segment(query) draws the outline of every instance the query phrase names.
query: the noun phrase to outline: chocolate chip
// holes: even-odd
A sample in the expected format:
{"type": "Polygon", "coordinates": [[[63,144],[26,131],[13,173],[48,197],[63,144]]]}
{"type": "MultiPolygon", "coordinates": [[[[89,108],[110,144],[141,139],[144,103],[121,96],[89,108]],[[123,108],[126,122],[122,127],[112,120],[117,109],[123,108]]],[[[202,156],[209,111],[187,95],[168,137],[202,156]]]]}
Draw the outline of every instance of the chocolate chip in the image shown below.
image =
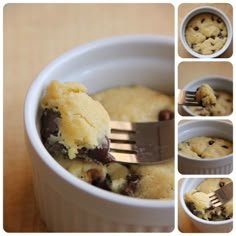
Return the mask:
{"type": "Polygon", "coordinates": [[[211,20],[214,21],[215,20],[213,16],[211,16],[211,20]]]}
{"type": "Polygon", "coordinates": [[[182,151],[182,149],[180,148],[178,148],[178,151],[182,151]]]}
{"type": "MultiPolygon", "coordinates": [[[[205,107],[205,105],[204,105],[202,100],[199,102],[200,106],[205,107]]],[[[203,97],[204,99],[204,96],[203,97]]]]}
{"type": "Polygon", "coordinates": [[[220,187],[222,187],[226,184],[222,181],[220,181],[219,184],[220,187]]]}
{"type": "Polygon", "coordinates": [[[225,37],[221,34],[223,33],[220,33],[216,36],[222,39],[223,38],[225,37]]]}
{"type": "Polygon", "coordinates": [[[97,169],[90,169],[86,171],[87,175],[89,179],[90,184],[91,183],[95,183],[97,182],[101,179],[102,175],[101,177],[101,172],[97,169]]]}
{"type": "Polygon", "coordinates": [[[200,30],[199,29],[198,25],[197,27],[196,25],[193,29],[196,31],[200,30]]]}
{"type": "Polygon", "coordinates": [[[135,182],[139,181],[140,177],[140,175],[132,173],[129,173],[126,177],[127,181],[130,182],[135,182]]]}
{"type": "Polygon", "coordinates": [[[210,38],[208,37],[206,37],[206,40],[210,38]]]}
{"type": "Polygon", "coordinates": [[[186,200],[186,205],[191,212],[193,213],[196,209],[195,204],[193,202],[187,201],[186,200]]]}
{"type": "Polygon", "coordinates": [[[205,18],[202,18],[201,21],[202,24],[205,20],[205,18]]]}
{"type": "MultiPolygon", "coordinates": [[[[202,99],[199,103],[201,107],[205,107],[205,104],[204,106],[202,99]]],[[[204,98],[204,97],[203,96],[203,98],[204,98]]]]}
{"type": "Polygon", "coordinates": [[[229,147],[225,145],[222,145],[223,148],[228,149],[229,147]]]}
{"type": "Polygon", "coordinates": [[[191,46],[192,50],[196,45],[196,43],[192,43],[191,46]]]}
{"type": "Polygon", "coordinates": [[[97,147],[94,149],[89,149],[87,152],[88,157],[89,157],[105,164],[106,163],[108,163],[114,161],[114,157],[109,153],[109,145],[110,143],[108,139],[106,139],[107,141],[107,143],[102,145],[101,147],[97,147]]]}
{"type": "Polygon", "coordinates": [[[88,149],[84,147],[79,149],[78,150],[76,157],[76,158],[81,159],[91,158],[92,160],[96,162],[100,162],[104,164],[114,161],[114,158],[109,152],[110,141],[106,137],[107,142],[102,145],[101,147],[97,147],[93,149],[88,149]]]}
{"type": "Polygon", "coordinates": [[[77,155],[81,156],[86,155],[86,157],[88,153],[88,149],[84,147],[80,149],[78,149],[78,154],[77,155]]]}
{"type": "Polygon", "coordinates": [[[230,98],[226,99],[227,102],[231,103],[232,101],[232,99],[228,99],[230,98]]]}
{"type": "Polygon", "coordinates": [[[54,157],[60,154],[64,156],[65,157],[67,157],[67,152],[68,154],[67,148],[62,144],[57,142],[52,144],[49,144],[49,142],[46,142],[44,143],[45,147],[50,154],[54,157]]]}
{"type": "Polygon", "coordinates": [[[210,145],[214,144],[216,142],[212,140],[211,140],[207,143],[210,145]]]}
{"type": "Polygon", "coordinates": [[[106,174],[106,176],[103,180],[101,176],[95,176],[95,178],[93,178],[91,183],[92,185],[100,188],[106,190],[111,191],[111,188],[110,188],[112,180],[111,182],[111,178],[109,174],[106,174]]]}
{"type": "Polygon", "coordinates": [[[57,135],[59,130],[58,125],[58,120],[60,117],[60,112],[56,111],[55,110],[46,108],[46,109],[43,110],[40,120],[41,125],[41,129],[40,131],[43,143],[47,142],[47,140],[50,136],[51,135],[57,135]]]}
{"type": "Polygon", "coordinates": [[[211,50],[213,54],[215,51],[215,50],[211,50]]]}
{"type": "Polygon", "coordinates": [[[127,184],[124,190],[123,194],[127,195],[131,195],[137,190],[137,186],[141,178],[141,175],[136,174],[132,173],[130,173],[126,176],[127,184]]]}
{"type": "Polygon", "coordinates": [[[210,37],[210,38],[215,39],[215,36],[213,35],[211,36],[210,37]]]}
{"type": "Polygon", "coordinates": [[[217,22],[220,23],[223,21],[219,18],[217,18],[217,22]]]}
{"type": "Polygon", "coordinates": [[[161,121],[170,120],[174,119],[174,112],[173,112],[169,110],[161,110],[158,115],[158,120],[161,121]]]}
{"type": "Polygon", "coordinates": [[[215,208],[215,207],[211,205],[211,206],[205,209],[207,211],[214,210],[215,208]]]}
{"type": "Polygon", "coordinates": [[[211,46],[214,46],[216,44],[211,43],[211,46]]]}

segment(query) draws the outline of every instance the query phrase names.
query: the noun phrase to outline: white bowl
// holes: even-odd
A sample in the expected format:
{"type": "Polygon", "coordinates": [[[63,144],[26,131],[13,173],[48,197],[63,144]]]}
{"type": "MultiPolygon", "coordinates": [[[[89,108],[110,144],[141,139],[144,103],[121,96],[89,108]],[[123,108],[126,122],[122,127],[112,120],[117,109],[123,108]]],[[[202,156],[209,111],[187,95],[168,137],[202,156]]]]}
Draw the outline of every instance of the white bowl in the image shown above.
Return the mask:
{"type": "Polygon", "coordinates": [[[205,178],[186,178],[188,179],[184,179],[182,184],[180,188],[180,192],[179,196],[180,200],[180,203],[184,211],[188,216],[197,229],[201,232],[210,233],[224,233],[229,232],[232,230],[233,226],[233,219],[226,220],[222,221],[207,221],[200,218],[192,214],[192,213],[188,208],[185,203],[184,199],[184,195],[187,191],[188,192],[199,185],[204,179],[205,178]]]}
{"type": "Polygon", "coordinates": [[[207,6],[203,6],[194,9],[187,14],[182,21],[180,28],[180,38],[183,45],[186,50],[193,56],[199,58],[213,58],[218,57],[225,52],[228,48],[232,40],[233,32],[231,23],[229,19],[225,13],[218,9],[214,7],[207,6]],[[220,17],[224,22],[227,28],[228,37],[223,47],[219,50],[212,54],[208,55],[206,55],[200,54],[194,51],[188,44],[185,37],[185,33],[186,27],[189,21],[195,16],[200,14],[202,13],[211,13],[220,17]]]}
{"type": "MultiPolygon", "coordinates": [[[[229,94],[233,94],[233,80],[226,77],[221,76],[217,75],[210,75],[212,76],[207,76],[193,80],[185,85],[183,89],[183,90],[190,91],[194,91],[204,83],[206,83],[210,85],[213,89],[213,90],[218,91],[216,90],[228,92],[229,94]]],[[[183,110],[188,114],[192,116],[198,116],[198,115],[194,113],[186,106],[182,106],[183,110]]]]}
{"type": "Polygon", "coordinates": [[[26,135],[32,163],[34,190],[42,218],[46,224],[49,231],[56,231],[79,232],[83,231],[92,232],[121,232],[138,231],[147,232],[151,231],[168,232],[174,229],[174,200],[165,200],[137,199],[109,192],[90,185],[72,175],[61,166],[50,156],[40,140],[38,110],[40,97],[49,81],[54,79],[62,81],[78,81],[86,85],[90,94],[108,88],[121,85],[140,84],[174,95],[174,40],[168,37],[145,35],[130,35],[110,38],[101,40],[73,49],[59,57],[46,67],[33,82],[26,97],[24,116],[26,135]]]}
{"type": "MultiPolygon", "coordinates": [[[[223,138],[233,142],[233,128],[232,123],[213,120],[200,120],[196,121],[190,121],[184,122],[178,126],[178,144],[192,137],[205,136],[223,138]]],[[[233,168],[233,153],[222,157],[207,159],[208,158],[203,159],[199,159],[187,156],[181,153],[178,153],[178,169],[180,173],[185,174],[228,174],[232,172],[233,168]]]]}

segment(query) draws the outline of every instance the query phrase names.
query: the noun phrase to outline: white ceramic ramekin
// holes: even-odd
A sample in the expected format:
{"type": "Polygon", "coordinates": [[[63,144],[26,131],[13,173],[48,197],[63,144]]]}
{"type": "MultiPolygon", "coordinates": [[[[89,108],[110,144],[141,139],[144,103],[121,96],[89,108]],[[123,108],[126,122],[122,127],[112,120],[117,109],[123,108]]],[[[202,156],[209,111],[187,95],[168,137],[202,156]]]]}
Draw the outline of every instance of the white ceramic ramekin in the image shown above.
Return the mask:
{"type": "Polygon", "coordinates": [[[163,200],[137,199],[117,194],[103,190],[88,184],[69,173],[50,156],[40,140],[38,111],[39,101],[47,84],[53,79],[64,81],[77,81],[82,83],[88,88],[88,92],[92,93],[115,86],[135,84],[140,84],[174,95],[174,38],[150,35],[131,35],[110,38],[101,40],[73,49],[59,57],[46,67],[33,82],[26,95],[24,116],[26,135],[32,163],[34,190],[42,218],[50,231],[65,232],[143,232],[168,232],[174,229],[174,200],[163,200]]]}
{"type": "Polygon", "coordinates": [[[188,216],[197,229],[201,232],[210,233],[226,233],[231,231],[233,227],[233,219],[226,220],[222,221],[207,221],[200,218],[192,214],[191,212],[186,205],[184,199],[184,195],[185,193],[190,191],[194,188],[198,186],[204,179],[205,178],[187,178],[185,179],[184,179],[180,189],[179,197],[180,203],[184,211],[188,216]]]}
{"type": "MultiPolygon", "coordinates": [[[[233,127],[230,122],[211,120],[200,120],[196,121],[187,121],[179,124],[178,129],[178,144],[192,137],[201,136],[215,137],[222,138],[226,139],[233,142],[233,127]]],[[[180,173],[185,174],[228,174],[232,172],[233,168],[233,153],[223,157],[214,158],[208,159],[206,158],[204,159],[189,157],[181,153],[178,153],[178,169],[180,173]]]]}
{"type": "MultiPolygon", "coordinates": [[[[216,75],[212,75],[210,76],[203,77],[192,81],[186,84],[183,89],[187,91],[194,91],[204,83],[208,84],[216,91],[224,91],[230,93],[228,94],[233,94],[233,80],[222,76],[216,75]]],[[[183,110],[188,114],[192,116],[198,116],[198,115],[192,112],[187,106],[182,106],[183,110]]]]}
{"type": "Polygon", "coordinates": [[[187,51],[193,56],[199,58],[213,58],[218,57],[225,52],[228,48],[232,40],[233,32],[232,26],[230,21],[226,14],[220,10],[214,7],[207,6],[203,6],[194,9],[187,14],[182,21],[180,28],[180,37],[182,44],[187,51]],[[219,50],[212,54],[208,55],[199,54],[193,50],[192,49],[188,44],[185,37],[185,33],[186,27],[189,21],[195,16],[200,14],[203,13],[211,13],[220,17],[224,22],[226,24],[228,36],[226,41],[223,47],[219,50]]]}

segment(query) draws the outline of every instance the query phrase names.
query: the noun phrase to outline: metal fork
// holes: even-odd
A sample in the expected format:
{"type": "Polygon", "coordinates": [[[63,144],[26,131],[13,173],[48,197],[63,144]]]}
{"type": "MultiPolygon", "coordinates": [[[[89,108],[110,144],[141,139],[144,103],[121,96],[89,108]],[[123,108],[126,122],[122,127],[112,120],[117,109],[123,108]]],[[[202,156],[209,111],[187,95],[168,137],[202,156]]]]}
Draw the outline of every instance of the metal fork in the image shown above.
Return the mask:
{"type": "Polygon", "coordinates": [[[210,201],[214,207],[218,207],[224,204],[230,200],[232,199],[233,193],[233,183],[231,182],[227,184],[213,192],[209,194],[208,194],[210,201]]]}
{"type": "Polygon", "coordinates": [[[195,91],[191,91],[179,90],[178,103],[179,105],[192,106],[201,106],[201,105],[196,99],[196,93],[195,91]]]}
{"type": "Polygon", "coordinates": [[[163,162],[174,158],[174,120],[170,120],[168,121],[137,123],[123,122],[115,121],[111,121],[110,150],[110,154],[114,157],[115,161],[125,163],[147,164],[151,164],[163,162]]]}

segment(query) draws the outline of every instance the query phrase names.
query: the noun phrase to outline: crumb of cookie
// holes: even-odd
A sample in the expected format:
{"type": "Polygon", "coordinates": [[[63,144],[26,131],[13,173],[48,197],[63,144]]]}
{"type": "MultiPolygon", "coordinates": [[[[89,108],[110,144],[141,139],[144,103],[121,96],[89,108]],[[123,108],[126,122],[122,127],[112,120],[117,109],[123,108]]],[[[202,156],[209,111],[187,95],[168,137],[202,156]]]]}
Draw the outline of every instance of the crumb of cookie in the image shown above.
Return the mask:
{"type": "Polygon", "coordinates": [[[204,83],[204,84],[201,85],[196,91],[196,98],[199,103],[203,106],[205,107],[208,106],[215,105],[216,103],[216,97],[214,91],[209,85],[204,83]]]}
{"type": "MultiPolygon", "coordinates": [[[[103,147],[103,145],[107,145],[107,138],[110,133],[109,120],[110,122],[109,116],[107,112],[100,103],[92,99],[86,92],[86,88],[81,84],[74,82],[69,82],[61,83],[58,81],[51,81],[49,85],[47,86],[46,91],[41,101],[41,107],[43,111],[42,121],[44,119],[47,124],[53,124],[54,129],[50,129],[53,131],[49,136],[46,141],[48,141],[48,145],[55,143],[63,144],[67,150],[70,159],[76,158],[79,150],[90,149],[94,149],[98,147],[103,147]],[[48,118],[48,112],[45,115],[45,111],[50,111],[52,115],[48,118]],[[56,119],[52,121],[46,122],[50,117],[56,119]]],[[[45,123],[42,126],[43,131],[48,130],[48,127],[43,127],[45,123]]]]}
{"type": "Polygon", "coordinates": [[[188,44],[194,51],[200,54],[207,55],[213,54],[214,53],[220,50],[224,45],[228,37],[227,28],[223,20],[219,17],[211,13],[202,13],[193,17],[188,23],[186,27],[185,33],[185,37],[188,44]]]}

